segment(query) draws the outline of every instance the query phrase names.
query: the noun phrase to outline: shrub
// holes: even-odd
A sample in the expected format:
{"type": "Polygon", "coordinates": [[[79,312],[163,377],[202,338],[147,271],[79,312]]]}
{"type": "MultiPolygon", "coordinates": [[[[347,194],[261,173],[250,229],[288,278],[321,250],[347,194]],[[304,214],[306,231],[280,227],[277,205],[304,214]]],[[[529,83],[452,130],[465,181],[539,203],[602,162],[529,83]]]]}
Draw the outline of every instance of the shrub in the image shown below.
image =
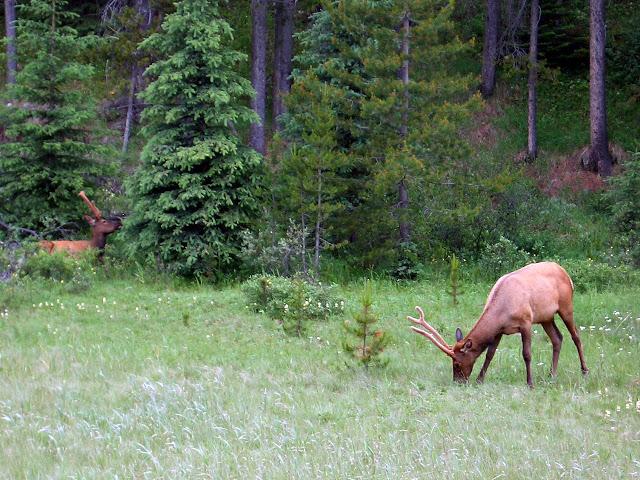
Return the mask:
{"type": "Polygon", "coordinates": [[[334,285],[324,286],[320,283],[315,284],[300,278],[293,279],[271,275],[254,275],[244,282],[241,288],[246,298],[249,307],[258,312],[263,312],[274,318],[281,320],[290,319],[301,312],[310,320],[326,318],[331,315],[341,313],[344,308],[344,300],[339,298],[334,285]]]}
{"type": "Polygon", "coordinates": [[[78,257],[74,257],[64,253],[57,253],[51,254],[41,251],[29,256],[20,271],[20,275],[29,277],[33,279],[43,279],[65,283],[68,290],[73,291],[83,290],[91,286],[92,280],[92,276],[96,273],[96,269],[94,265],[96,257],[96,252],[92,251],[88,251],[78,257]]]}
{"type": "Polygon", "coordinates": [[[614,287],[627,285],[640,282],[640,272],[624,265],[614,266],[588,259],[584,260],[565,260],[561,262],[563,267],[565,268],[572,279],[576,292],[584,292],[590,290],[604,290],[614,287]]]}
{"type": "Polygon", "coordinates": [[[525,250],[519,248],[511,241],[505,237],[501,236],[498,242],[494,244],[486,246],[478,263],[482,275],[491,280],[495,280],[504,274],[522,267],[534,261],[535,257],[525,250]]]}
{"type": "Polygon", "coordinates": [[[636,153],[631,160],[625,163],[625,172],[619,176],[611,179],[611,183],[613,187],[607,194],[607,198],[611,203],[611,212],[614,224],[619,232],[623,234],[624,238],[624,242],[628,247],[633,262],[636,266],[640,266],[640,196],[638,193],[640,190],[640,153],[636,153]]]}

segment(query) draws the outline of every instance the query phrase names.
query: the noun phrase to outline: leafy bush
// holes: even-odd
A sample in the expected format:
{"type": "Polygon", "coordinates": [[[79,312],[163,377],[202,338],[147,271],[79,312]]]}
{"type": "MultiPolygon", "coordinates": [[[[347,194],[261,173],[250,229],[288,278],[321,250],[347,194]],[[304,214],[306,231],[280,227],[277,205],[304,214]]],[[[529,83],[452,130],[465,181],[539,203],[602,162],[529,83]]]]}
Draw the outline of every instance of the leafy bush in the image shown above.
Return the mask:
{"type": "Polygon", "coordinates": [[[57,253],[51,254],[41,251],[27,258],[19,274],[35,279],[42,279],[55,281],[67,284],[67,289],[71,291],[78,291],[83,290],[91,286],[92,280],[92,276],[96,274],[96,269],[94,265],[97,252],[89,251],[78,257],[74,257],[64,253],[57,253]]]}
{"type": "Polygon", "coordinates": [[[331,315],[341,313],[344,309],[344,300],[338,297],[335,285],[326,286],[309,282],[299,278],[293,279],[271,275],[253,275],[240,287],[246,298],[249,307],[258,312],[263,312],[274,318],[281,320],[288,320],[301,312],[309,319],[324,319],[331,315]]]}
{"type": "Polygon", "coordinates": [[[395,278],[402,280],[414,280],[418,277],[419,273],[423,266],[420,262],[418,252],[418,248],[416,244],[412,242],[403,242],[400,246],[398,259],[395,268],[391,271],[391,275],[395,278]]]}
{"type": "Polygon", "coordinates": [[[623,241],[629,249],[632,260],[636,266],[640,266],[640,153],[636,153],[631,160],[625,163],[625,170],[623,174],[610,180],[613,187],[607,194],[607,200],[612,203],[610,208],[616,228],[624,237],[623,241]]]}
{"type": "Polygon", "coordinates": [[[520,268],[534,261],[535,257],[525,250],[519,248],[511,241],[505,237],[501,236],[498,242],[494,244],[486,246],[479,260],[478,265],[483,275],[490,280],[495,280],[504,274],[520,268]]]}
{"type": "Polygon", "coordinates": [[[640,272],[623,265],[618,266],[614,266],[588,259],[584,260],[564,260],[561,263],[572,279],[576,292],[584,292],[590,290],[605,290],[612,287],[627,285],[640,282],[640,272]]]}

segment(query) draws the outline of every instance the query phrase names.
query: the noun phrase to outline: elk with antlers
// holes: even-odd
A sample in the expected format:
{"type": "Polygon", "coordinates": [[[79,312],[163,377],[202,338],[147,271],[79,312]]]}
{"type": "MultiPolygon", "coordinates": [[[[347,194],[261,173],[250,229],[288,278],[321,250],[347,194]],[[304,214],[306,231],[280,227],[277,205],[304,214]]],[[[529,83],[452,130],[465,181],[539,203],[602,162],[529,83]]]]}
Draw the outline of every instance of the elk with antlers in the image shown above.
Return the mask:
{"type": "Polygon", "coordinates": [[[116,217],[103,218],[101,212],[88,198],[82,190],[79,195],[92,212],[94,216],[93,218],[87,215],[82,216],[90,225],[92,232],[92,240],[70,241],[65,240],[53,241],[44,240],[39,243],[40,247],[49,253],[60,252],[66,252],[72,254],[77,254],[86,250],[95,248],[99,250],[101,256],[106,244],[106,237],[110,234],[121,228],[122,223],[120,218],[116,217]]]}
{"type": "Polygon", "coordinates": [[[573,283],[564,269],[554,262],[543,262],[528,265],[518,270],[502,276],[491,289],[482,314],[465,338],[460,329],[456,329],[456,343],[450,346],[437,331],[425,321],[423,309],[415,307],[421,318],[407,318],[421,327],[411,327],[411,329],[427,338],[453,360],[453,379],[460,382],[466,382],[471,374],[476,359],[487,349],[485,360],[477,379],[479,383],[483,381],[488,367],[503,335],[521,333],[523,347],[522,352],[526,368],[527,384],[533,386],[531,370],[531,341],[533,324],[541,324],[551,341],[553,349],[551,375],[555,377],[562,340],[562,335],[554,321],[554,315],[558,313],[568,330],[577,349],[583,374],[588,374],[580,338],[573,317],[573,283]]]}

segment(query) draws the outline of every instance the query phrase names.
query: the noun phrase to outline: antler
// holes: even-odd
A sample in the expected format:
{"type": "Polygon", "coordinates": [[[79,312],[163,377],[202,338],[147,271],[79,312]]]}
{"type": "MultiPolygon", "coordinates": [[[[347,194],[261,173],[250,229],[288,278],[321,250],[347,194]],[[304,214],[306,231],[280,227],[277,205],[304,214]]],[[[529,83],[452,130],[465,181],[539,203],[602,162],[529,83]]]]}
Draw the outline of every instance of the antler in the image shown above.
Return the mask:
{"type": "Polygon", "coordinates": [[[434,328],[425,321],[423,310],[416,305],[416,309],[420,315],[419,319],[410,316],[406,317],[411,321],[425,328],[426,332],[424,329],[412,326],[411,329],[415,332],[421,334],[427,338],[442,351],[449,356],[453,358],[454,355],[452,347],[446,343],[446,342],[435,328],[434,328]]]}
{"type": "Polygon", "coordinates": [[[79,195],[92,212],[97,220],[101,219],[102,217],[101,211],[90,201],[84,192],[85,191],[80,191],[79,195]]]}

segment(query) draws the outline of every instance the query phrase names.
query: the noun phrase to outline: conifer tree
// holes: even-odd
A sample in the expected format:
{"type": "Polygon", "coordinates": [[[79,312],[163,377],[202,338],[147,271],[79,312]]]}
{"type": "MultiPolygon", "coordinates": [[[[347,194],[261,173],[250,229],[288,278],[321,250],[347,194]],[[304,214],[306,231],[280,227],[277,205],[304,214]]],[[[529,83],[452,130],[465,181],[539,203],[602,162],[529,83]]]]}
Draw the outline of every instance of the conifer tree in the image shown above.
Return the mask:
{"type": "Polygon", "coordinates": [[[44,227],[48,217],[59,224],[78,219],[84,211],[84,205],[78,201],[77,193],[83,189],[91,198],[95,198],[98,179],[110,171],[108,162],[113,150],[97,141],[97,110],[85,84],[94,74],[94,67],[79,62],[79,55],[99,40],[93,36],[82,36],[70,25],[78,16],[66,9],[66,0],[31,0],[19,6],[17,28],[23,66],[16,76],[16,83],[8,87],[6,94],[9,99],[0,111],[7,141],[0,145],[0,215],[22,226],[37,228],[44,227]]]}
{"type": "MultiPolygon", "coordinates": [[[[394,249],[400,257],[411,250],[407,226],[415,224],[422,216],[415,214],[424,206],[410,201],[426,179],[448,169],[446,163],[461,158],[468,150],[457,132],[478,98],[469,96],[474,81],[473,77],[458,75],[451,66],[456,55],[469,46],[456,37],[451,19],[453,3],[411,0],[340,0],[326,3],[324,11],[315,15],[311,27],[299,37],[303,50],[296,60],[295,80],[290,99],[301,93],[312,96],[315,92],[314,77],[336,92],[330,96],[336,120],[336,143],[349,156],[344,171],[349,180],[345,212],[350,215],[333,220],[342,227],[343,239],[348,238],[355,250],[362,252],[364,263],[376,263],[394,249]],[[404,18],[411,18],[409,31],[400,24],[404,18]],[[411,41],[411,48],[400,49],[404,41],[411,41]]],[[[299,139],[306,110],[294,100],[285,121],[285,136],[299,139]]]]}
{"type": "Polygon", "coordinates": [[[373,301],[373,288],[370,281],[366,279],[361,297],[361,311],[354,316],[355,324],[345,320],[344,326],[348,337],[344,340],[343,345],[344,350],[349,353],[367,369],[371,363],[386,366],[386,361],[380,357],[389,341],[388,335],[383,331],[374,327],[378,320],[372,309],[373,301]]]}
{"type": "Polygon", "coordinates": [[[220,16],[217,1],[191,0],[178,3],[176,11],[164,20],[161,32],[154,34],[144,41],[141,48],[155,52],[160,58],[147,69],[146,75],[154,79],[140,97],[148,104],[142,115],[143,133],[148,139],[142,153],[142,164],[130,185],[130,194],[135,203],[133,215],[128,222],[133,251],[154,255],[165,268],[184,275],[216,275],[234,265],[241,241],[239,236],[256,210],[255,189],[258,179],[259,154],[242,143],[235,128],[256,121],[255,114],[243,103],[253,92],[250,82],[237,73],[239,63],[246,60],[246,55],[231,49],[232,29],[220,16]]]}

